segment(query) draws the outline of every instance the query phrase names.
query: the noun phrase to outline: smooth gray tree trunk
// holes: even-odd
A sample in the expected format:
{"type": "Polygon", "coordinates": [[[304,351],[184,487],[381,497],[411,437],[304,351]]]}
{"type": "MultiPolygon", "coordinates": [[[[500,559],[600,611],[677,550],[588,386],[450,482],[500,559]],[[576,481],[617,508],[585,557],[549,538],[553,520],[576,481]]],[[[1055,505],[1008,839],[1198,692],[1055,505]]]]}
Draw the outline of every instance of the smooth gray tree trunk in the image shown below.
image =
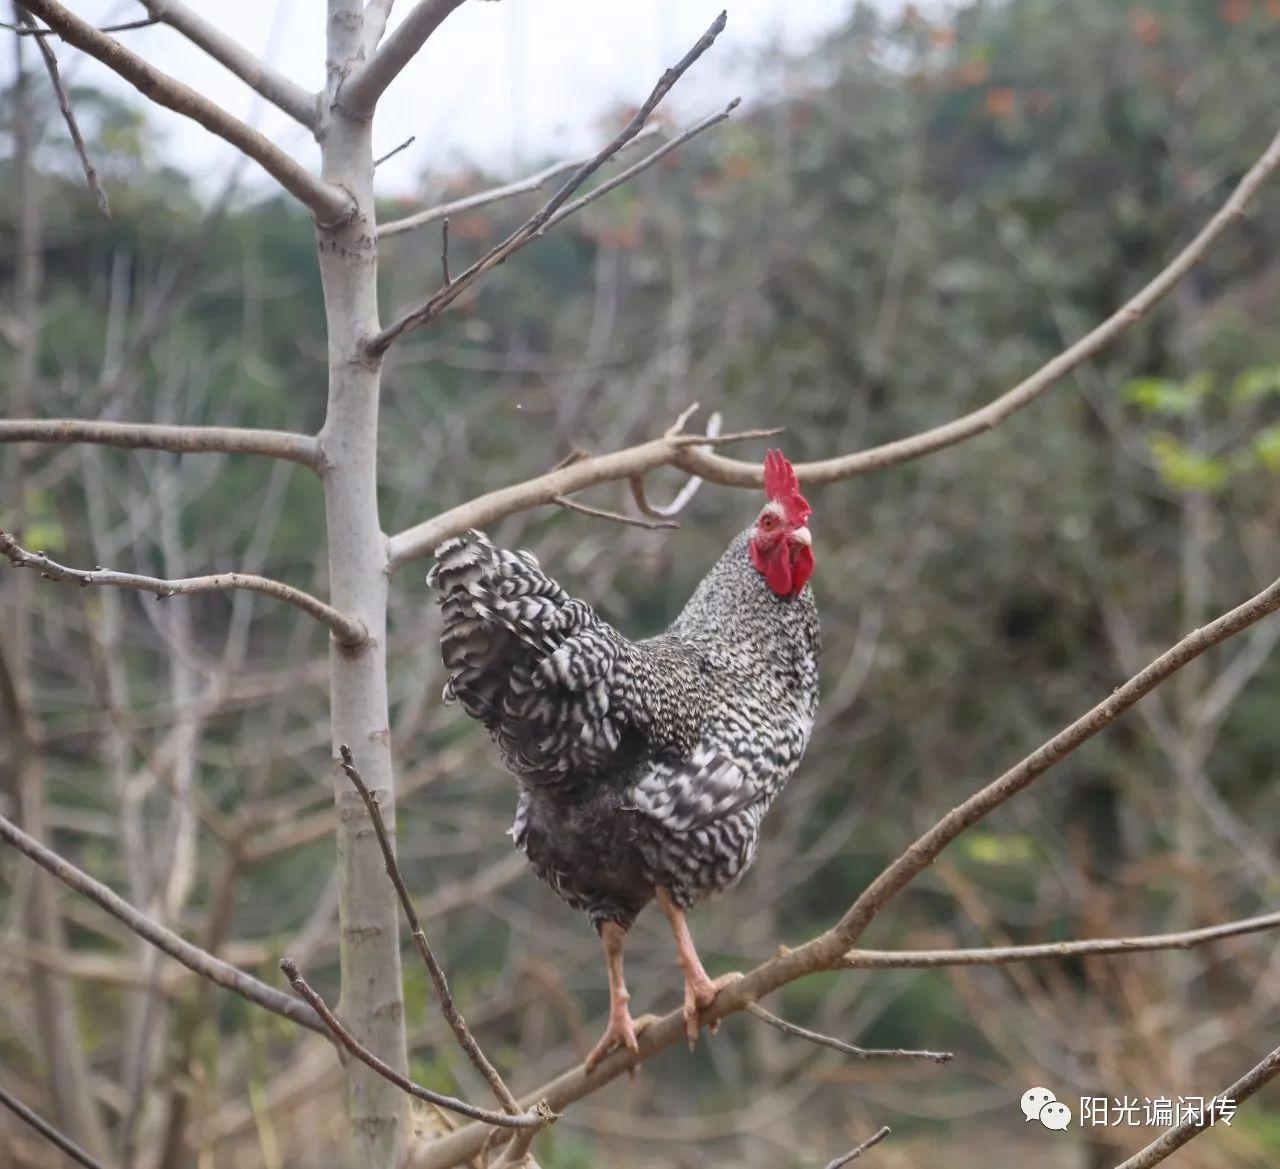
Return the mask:
{"type": "MultiPolygon", "coordinates": [[[[390,745],[386,660],[388,549],[380,524],[377,500],[377,457],[380,369],[362,359],[362,341],[379,330],[371,123],[350,118],[338,109],[333,97],[346,73],[364,55],[362,5],[358,0],[328,0],[328,72],[321,138],[323,179],[346,188],[357,201],[357,215],[337,230],[317,228],[317,242],[327,321],[329,376],[327,416],[320,435],[332,605],[364,621],[370,639],[356,650],[345,650],[330,639],[331,707],[334,753],[341,742],[349,744],[391,830],[395,830],[394,783],[390,745]]],[[[335,763],[341,974],[341,1017],[358,1038],[399,1071],[407,1068],[398,936],[398,908],[365,807],[335,763]]],[[[356,1165],[370,1169],[393,1169],[399,1160],[405,1099],[399,1089],[353,1060],[346,1063],[347,1099],[356,1165]]]]}

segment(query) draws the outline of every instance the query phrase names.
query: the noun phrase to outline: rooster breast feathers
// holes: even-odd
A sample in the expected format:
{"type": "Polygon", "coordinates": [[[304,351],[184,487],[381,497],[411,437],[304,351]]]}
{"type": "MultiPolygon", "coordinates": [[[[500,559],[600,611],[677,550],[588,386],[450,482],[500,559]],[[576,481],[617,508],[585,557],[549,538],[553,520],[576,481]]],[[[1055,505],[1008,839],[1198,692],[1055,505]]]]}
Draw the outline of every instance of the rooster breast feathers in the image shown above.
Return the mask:
{"type": "MultiPolygon", "coordinates": [[[[628,640],[542,572],[533,554],[494,547],[482,533],[471,532],[442,544],[427,582],[442,593],[442,659],[450,674],[444,693],[488,728],[508,766],[529,796],[573,797],[605,786],[618,792],[617,808],[640,813],[671,833],[693,833],[770,797],[798,762],[808,736],[809,712],[794,711],[782,693],[778,709],[747,709],[723,693],[749,684],[720,646],[703,637],[670,633],[638,643],[628,640]]],[[[528,799],[522,799],[516,829],[518,843],[528,799]]]]}

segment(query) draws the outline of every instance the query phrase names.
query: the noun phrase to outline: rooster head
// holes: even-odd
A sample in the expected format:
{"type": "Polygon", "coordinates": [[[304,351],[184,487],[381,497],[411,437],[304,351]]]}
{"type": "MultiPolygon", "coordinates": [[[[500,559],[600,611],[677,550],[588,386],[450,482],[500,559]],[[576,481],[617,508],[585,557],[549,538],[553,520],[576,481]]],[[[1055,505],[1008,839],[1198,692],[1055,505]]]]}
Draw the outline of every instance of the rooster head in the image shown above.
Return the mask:
{"type": "Polygon", "coordinates": [[[752,564],[764,577],[771,590],[780,597],[789,598],[799,594],[812,575],[815,563],[810,532],[807,523],[812,509],[801,493],[795,470],[780,450],[772,450],[767,453],[764,464],[764,485],[768,500],[754,524],[749,539],[749,551],[752,564]]]}

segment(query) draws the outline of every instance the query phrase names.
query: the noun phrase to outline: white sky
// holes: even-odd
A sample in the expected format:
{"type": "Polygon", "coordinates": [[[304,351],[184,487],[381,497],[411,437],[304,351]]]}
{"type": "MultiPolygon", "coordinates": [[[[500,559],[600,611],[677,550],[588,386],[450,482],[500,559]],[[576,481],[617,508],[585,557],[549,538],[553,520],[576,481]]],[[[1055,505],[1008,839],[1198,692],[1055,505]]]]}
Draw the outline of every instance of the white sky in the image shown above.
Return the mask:
{"type": "MultiPolygon", "coordinates": [[[[723,7],[729,8],[728,28],[663,104],[681,121],[691,120],[740,94],[748,103],[770,84],[755,62],[756,54],[775,44],[801,50],[846,17],[853,0],[471,0],[449,18],[386,94],[375,121],[375,147],[382,154],[414,134],[414,145],[378,169],[382,193],[412,192],[421,174],[472,159],[500,171],[516,171],[532,162],[589,149],[601,140],[598,119],[611,105],[641,101],[663,70],[682,56],[723,7]]],[[[306,88],[318,89],[324,77],[323,5],[317,0],[189,0],[192,6],[306,88]]],[[[316,151],[307,133],[256,97],[228,73],[178,35],[159,27],[117,34],[122,41],[162,69],[198,89],[310,164],[316,151]]],[[[184,169],[205,183],[226,171],[232,151],[202,129],[164,110],[155,110],[149,120],[164,136],[167,150],[184,169]]],[[[100,25],[145,16],[140,4],[119,0],[80,0],[71,5],[79,15],[100,25]]],[[[56,46],[71,80],[120,89],[123,83],[69,47],[56,46]]],[[[397,17],[412,7],[412,0],[399,0],[397,17]]]]}

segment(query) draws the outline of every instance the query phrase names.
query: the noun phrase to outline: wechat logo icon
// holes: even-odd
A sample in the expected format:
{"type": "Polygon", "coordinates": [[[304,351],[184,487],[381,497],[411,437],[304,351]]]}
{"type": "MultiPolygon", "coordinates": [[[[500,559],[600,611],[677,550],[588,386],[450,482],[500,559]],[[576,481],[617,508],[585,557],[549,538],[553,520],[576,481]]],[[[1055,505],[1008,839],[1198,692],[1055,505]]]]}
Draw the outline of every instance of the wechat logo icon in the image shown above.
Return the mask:
{"type": "Polygon", "coordinates": [[[1034,1087],[1023,1093],[1020,1104],[1026,1123],[1038,1119],[1045,1128],[1061,1131],[1067,1128],[1071,1121],[1071,1111],[1066,1105],[1058,1101],[1052,1091],[1042,1087],[1034,1087]]]}

